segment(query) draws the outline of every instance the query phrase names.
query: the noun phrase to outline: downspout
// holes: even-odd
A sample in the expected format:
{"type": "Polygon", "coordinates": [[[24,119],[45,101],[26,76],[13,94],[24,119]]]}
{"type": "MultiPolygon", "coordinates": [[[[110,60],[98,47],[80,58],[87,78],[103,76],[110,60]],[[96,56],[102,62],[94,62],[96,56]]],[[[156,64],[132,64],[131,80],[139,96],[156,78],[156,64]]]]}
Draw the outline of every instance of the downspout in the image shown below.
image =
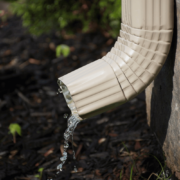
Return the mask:
{"type": "Polygon", "coordinates": [[[100,59],[97,60],[70,73],[58,78],[58,84],[70,109],[72,114],[82,120],[96,115],[121,105],[134,98],[146,88],[155,78],[161,69],[166,59],[170,49],[173,34],[174,16],[174,0],[122,0],[122,20],[120,34],[114,46],[109,53],[100,59]]]}

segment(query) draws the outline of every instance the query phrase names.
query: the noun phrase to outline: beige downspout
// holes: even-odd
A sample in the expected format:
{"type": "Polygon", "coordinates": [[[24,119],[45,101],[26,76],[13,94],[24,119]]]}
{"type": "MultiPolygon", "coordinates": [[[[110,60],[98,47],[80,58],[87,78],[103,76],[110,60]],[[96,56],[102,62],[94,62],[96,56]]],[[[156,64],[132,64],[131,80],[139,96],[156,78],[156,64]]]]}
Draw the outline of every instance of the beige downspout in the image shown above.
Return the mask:
{"type": "Polygon", "coordinates": [[[58,77],[58,82],[66,101],[72,113],[82,120],[101,113],[118,106],[132,99],[145,89],[155,78],[161,69],[168,55],[172,40],[174,20],[174,0],[122,0],[122,20],[120,34],[114,46],[107,55],[93,62],[70,73],[59,78],[58,77]]]}

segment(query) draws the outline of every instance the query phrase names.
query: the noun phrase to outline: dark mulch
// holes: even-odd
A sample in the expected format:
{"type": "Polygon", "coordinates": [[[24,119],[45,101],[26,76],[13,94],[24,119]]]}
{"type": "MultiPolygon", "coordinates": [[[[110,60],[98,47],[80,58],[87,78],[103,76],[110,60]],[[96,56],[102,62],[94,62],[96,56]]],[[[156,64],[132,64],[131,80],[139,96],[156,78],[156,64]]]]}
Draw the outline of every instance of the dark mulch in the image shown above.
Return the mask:
{"type": "MultiPolygon", "coordinates": [[[[64,167],[63,171],[56,176],[56,166],[60,163],[59,158],[61,157],[63,149],[63,134],[67,126],[67,120],[63,118],[64,113],[69,114],[70,112],[62,95],[57,95],[57,78],[80,67],[100,58],[108,52],[116,40],[98,33],[77,34],[73,37],[62,38],[57,32],[53,32],[47,35],[43,35],[38,38],[28,34],[21,24],[21,19],[16,17],[11,17],[5,22],[0,22],[0,128],[0,179],[5,180],[19,179],[30,180],[38,179],[34,175],[40,174],[37,169],[44,168],[41,179],[66,180],[70,179],[79,180],[113,180],[120,179],[120,173],[123,180],[130,179],[131,170],[133,179],[147,179],[153,173],[159,173],[161,169],[160,165],[154,156],[164,165],[162,153],[154,136],[150,131],[146,121],[146,108],[144,92],[136,98],[120,107],[79,123],[74,134],[74,144],[76,152],[77,161],[73,162],[71,143],[68,152],[68,159],[64,167]],[[56,59],[54,47],[60,44],[65,44],[71,47],[71,53],[67,58],[61,57],[56,59]],[[16,143],[13,142],[12,134],[8,134],[8,128],[11,123],[18,123],[22,129],[22,136],[16,135],[16,143]],[[75,163],[78,169],[78,173],[73,172],[73,167],[75,163]]],[[[154,174],[151,179],[155,178],[154,174]]]]}

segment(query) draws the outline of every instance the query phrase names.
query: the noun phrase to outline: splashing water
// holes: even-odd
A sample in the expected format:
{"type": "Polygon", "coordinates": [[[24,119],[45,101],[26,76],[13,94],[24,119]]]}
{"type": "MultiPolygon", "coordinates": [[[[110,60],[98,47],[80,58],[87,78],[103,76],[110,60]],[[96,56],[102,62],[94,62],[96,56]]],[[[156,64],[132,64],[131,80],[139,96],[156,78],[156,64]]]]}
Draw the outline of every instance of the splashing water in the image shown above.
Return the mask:
{"type": "MultiPolygon", "coordinates": [[[[72,148],[73,146],[73,133],[77,125],[80,121],[79,116],[75,114],[74,114],[70,116],[67,122],[67,124],[68,128],[66,130],[64,134],[64,140],[65,138],[64,145],[64,150],[63,155],[60,159],[62,163],[57,166],[57,170],[58,168],[59,170],[57,173],[58,175],[59,171],[62,171],[62,167],[65,162],[67,159],[67,150],[69,146],[68,141],[70,138],[71,135],[72,139],[72,148]]],[[[73,149],[73,157],[74,161],[76,159],[75,154],[74,147],[73,149]]],[[[75,165],[74,167],[74,171],[77,172],[77,169],[75,165]]],[[[68,117],[66,113],[64,116],[64,118],[67,118],[68,117]]]]}

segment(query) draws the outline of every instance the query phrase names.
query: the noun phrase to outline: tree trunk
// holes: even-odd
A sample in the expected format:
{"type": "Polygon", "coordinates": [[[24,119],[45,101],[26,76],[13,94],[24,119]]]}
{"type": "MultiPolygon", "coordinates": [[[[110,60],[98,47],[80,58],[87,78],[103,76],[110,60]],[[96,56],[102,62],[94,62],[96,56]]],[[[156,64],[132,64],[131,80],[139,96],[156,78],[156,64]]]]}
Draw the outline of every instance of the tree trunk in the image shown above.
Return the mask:
{"type": "Polygon", "coordinates": [[[175,0],[175,4],[174,11],[175,14],[174,19],[174,30],[173,39],[170,52],[164,65],[160,72],[154,81],[150,84],[146,90],[146,97],[147,111],[148,123],[151,128],[155,133],[165,153],[167,166],[173,171],[178,179],[180,179],[180,0],[175,0]]]}

